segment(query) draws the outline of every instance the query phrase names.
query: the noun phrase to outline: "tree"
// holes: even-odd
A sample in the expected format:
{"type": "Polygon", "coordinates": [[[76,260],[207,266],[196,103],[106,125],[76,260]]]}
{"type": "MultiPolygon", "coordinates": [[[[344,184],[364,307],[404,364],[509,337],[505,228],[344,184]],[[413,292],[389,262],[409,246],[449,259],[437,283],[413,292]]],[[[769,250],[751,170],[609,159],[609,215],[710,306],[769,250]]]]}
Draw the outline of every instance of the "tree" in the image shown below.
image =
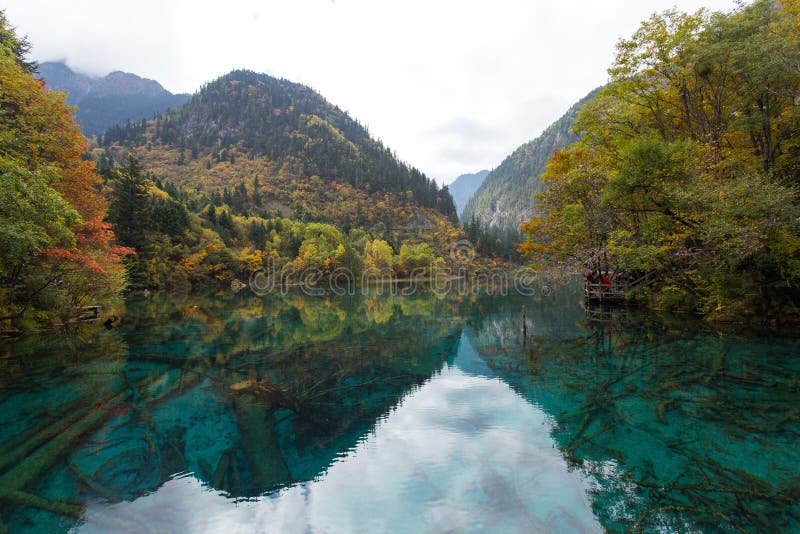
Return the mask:
{"type": "Polygon", "coordinates": [[[435,260],[435,256],[430,246],[426,243],[422,243],[415,245],[403,244],[400,249],[397,260],[398,271],[405,275],[410,275],[416,272],[418,274],[422,271],[427,272],[434,264],[435,260]]]}
{"type": "MultiPolygon", "coordinates": [[[[33,172],[12,161],[0,159],[0,278],[3,282],[4,291],[0,296],[0,303],[7,305],[12,301],[20,304],[18,313],[26,311],[34,297],[54,281],[43,275],[36,276],[37,269],[31,265],[41,258],[43,251],[56,248],[67,249],[75,247],[76,241],[73,229],[80,220],[79,216],[49,184],[54,180],[53,170],[33,172]]],[[[6,308],[5,313],[16,315],[6,308]]]]}
{"type": "Polygon", "coordinates": [[[253,246],[257,249],[262,249],[267,241],[268,234],[267,226],[262,222],[252,220],[248,226],[248,238],[253,246]]]}
{"type": "Polygon", "coordinates": [[[579,147],[570,150],[557,151],[549,161],[542,179],[549,186],[546,191],[537,196],[537,214],[521,226],[521,231],[530,237],[520,246],[520,251],[536,261],[545,261],[549,258],[560,260],[571,258],[584,261],[601,253],[607,243],[615,214],[601,200],[610,170],[606,161],[595,152],[579,147]]]}
{"type": "Polygon", "coordinates": [[[21,68],[32,74],[36,72],[37,68],[37,63],[26,58],[31,49],[31,45],[26,38],[19,38],[16,34],[13,27],[11,27],[5,15],[4,11],[0,10],[0,47],[8,51],[21,68]]]}
{"type": "Polygon", "coordinates": [[[173,238],[179,238],[183,237],[190,227],[189,214],[183,203],[170,198],[171,199],[157,199],[152,202],[147,213],[147,218],[153,231],[167,235],[173,238]]]}
{"type": "Polygon", "coordinates": [[[729,14],[686,14],[673,10],[649,18],[631,38],[622,40],[611,72],[612,83],[582,108],[575,127],[587,133],[581,141],[552,157],[545,175],[550,188],[539,196],[538,214],[522,226],[529,238],[519,249],[539,263],[571,259],[579,264],[601,254],[610,263],[630,270],[647,272],[655,282],[648,295],[656,306],[690,309],[713,315],[767,314],[781,309],[796,314],[800,273],[800,222],[797,218],[798,191],[800,108],[797,104],[800,84],[800,51],[798,35],[800,16],[796,1],[758,0],[729,14]]]}
{"type": "Polygon", "coordinates": [[[149,210],[149,187],[153,184],[145,175],[143,168],[135,157],[129,156],[124,165],[115,172],[112,184],[113,193],[112,198],[108,211],[107,219],[114,227],[117,238],[122,244],[139,249],[145,245],[145,235],[148,228],[149,210]]]}
{"type": "Polygon", "coordinates": [[[22,328],[36,325],[25,318],[28,311],[37,310],[33,322],[66,317],[72,313],[71,308],[89,300],[113,298],[124,285],[121,256],[132,251],[113,245],[113,234],[103,220],[107,204],[98,190],[100,178],[95,172],[93,163],[82,158],[88,146],[74,122],[64,94],[45,90],[42,82],[33,77],[34,64],[26,60],[27,42],[16,37],[4,14],[0,13],[0,162],[2,177],[0,181],[0,220],[3,226],[0,235],[0,319],[19,319],[16,324],[22,328]]]}
{"type": "Polygon", "coordinates": [[[376,239],[367,243],[364,250],[364,265],[365,269],[383,270],[392,268],[394,264],[394,256],[392,248],[387,242],[381,239],[376,239]]]}

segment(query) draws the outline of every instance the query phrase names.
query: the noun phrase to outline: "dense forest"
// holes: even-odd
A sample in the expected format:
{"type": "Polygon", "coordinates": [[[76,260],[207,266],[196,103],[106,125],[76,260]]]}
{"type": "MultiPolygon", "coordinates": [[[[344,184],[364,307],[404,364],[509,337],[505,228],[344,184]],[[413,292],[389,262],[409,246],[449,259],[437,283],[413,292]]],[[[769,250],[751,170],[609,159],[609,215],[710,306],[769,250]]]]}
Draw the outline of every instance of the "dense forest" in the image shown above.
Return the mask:
{"type": "Polygon", "coordinates": [[[203,87],[187,104],[153,120],[110,129],[101,138],[99,144],[111,154],[132,150],[150,167],[177,183],[211,191],[220,184],[235,182],[245,177],[252,180],[252,168],[240,171],[235,162],[244,159],[267,165],[277,173],[303,178],[317,176],[325,183],[342,183],[367,193],[387,193],[400,200],[435,209],[452,220],[456,220],[455,206],[446,187],[440,189],[435,182],[416,169],[400,162],[392,151],[373,139],[364,127],[306,86],[248,71],[234,71],[203,87]]]}
{"type": "Polygon", "coordinates": [[[610,73],[612,83],[586,104],[578,116],[576,130],[585,134],[581,141],[550,159],[545,177],[549,187],[538,196],[537,213],[523,226],[529,238],[521,247],[538,265],[565,261],[590,267],[615,268],[646,275],[652,284],[628,297],[662,308],[698,311],[715,319],[742,318],[781,320],[797,315],[800,278],[800,181],[800,3],[795,0],[759,0],[727,14],[700,12],[688,14],[672,10],[646,20],[631,38],[620,41],[610,73]]]}
{"type": "Polygon", "coordinates": [[[308,87],[250,72],[236,71],[202,88],[187,105],[155,118],[109,129],[91,151],[111,197],[109,216],[122,243],[138,251],[128,262],[129,283],[135,288],[194,288],[248,279],[249,273],[267,266],[298,277],[305,271],[330,276],[345,269],[358,278],[366,271],[391,269],[401,278],[445,263],[451,243],[464,236],[457,225],[451,196],[420,172],[399,162],[393,153],[371,138],[365,129],[308,87]]]}
{"type": "MultiPolygon", "coordinates": [[[[428,224],[403,228],[389,228],[379,220],[370,226],[355,226],[345,229],[330,222],[307,221],[259,212],[260,199],[253,191],[260,191],[259,185],[226,189],[222,195],[211,195],[166,184],[145,169],[135,157],[129,156],[122,165],[104,164],[99,166],[111,198],[107,218],[113,224],[119,242],[137,252],[127,260],[129,287],[143,289],[194,289],[246,282],[253,272],[266,268],[289,283],[316,282],[307,277],[330,277],[340,273],[354,284],[366,272],[384,273],[388,268],[398,277],[428,273],[433,268],[444,265],[450,243],[460,237],[459,229],[442,217],[434,220],[425,219],[428,224]]],[[[385,202],[380,202],[369,216],[381,215],[397,220],[419,208],[399,206],[395,209],[385,202]]],[[[332,196],[340,193],[331,189],[332,196]]]]}

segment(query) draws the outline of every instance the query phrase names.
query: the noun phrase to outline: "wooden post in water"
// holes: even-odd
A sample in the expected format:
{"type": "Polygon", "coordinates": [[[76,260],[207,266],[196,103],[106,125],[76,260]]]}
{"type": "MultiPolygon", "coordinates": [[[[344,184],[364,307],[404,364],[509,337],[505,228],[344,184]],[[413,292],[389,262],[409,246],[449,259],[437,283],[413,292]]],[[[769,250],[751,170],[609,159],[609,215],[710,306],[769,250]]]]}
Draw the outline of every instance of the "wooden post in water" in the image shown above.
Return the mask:
{"type": "Polygon", "coordinates": [[[525,345],[527,341],[527,324],[526,319],[525,306],[523,305],[521,310],[522,322],[523,346],[524,345],[525,345]]]}

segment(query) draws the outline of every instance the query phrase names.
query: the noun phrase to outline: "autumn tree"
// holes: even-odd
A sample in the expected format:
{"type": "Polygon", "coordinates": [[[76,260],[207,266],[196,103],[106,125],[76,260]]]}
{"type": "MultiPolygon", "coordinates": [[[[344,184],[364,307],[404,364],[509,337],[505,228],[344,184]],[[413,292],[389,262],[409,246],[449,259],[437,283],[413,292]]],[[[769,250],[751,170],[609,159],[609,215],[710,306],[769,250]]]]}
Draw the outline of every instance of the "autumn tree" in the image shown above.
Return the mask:
{"type": "Polygon", "coordinates": [[[0,13],[0,156],[0,222],[0,318],[16,320],[20,328],[72,314],[71,308],[90,301],[99,302],[119,292],[124,282],[120,256],[131,251],[113,245],[113,233],[103,220],[106,204],[98,189],[100,178],[94,171],[94,164],[82,158],[88,144],[74,122],[64,94],[46,90],[40,80],[34,78],[35,65],[24,58],[29,45],[16,37],[4,14],[0,13]]]}
{"type": "Polygon", "coordinates": [[[612,265],[648,273],[655,283],[646,297],[656,306],[689,309],[719,316],[795,310],[800,278],[800,222],[798,218],[800,154],[797,141],[800,130],[800,56],[797,1],[757,0],[728,14],[701,12],[688,14],[673,10],[649,18],[631,38],[620,41],[608,86],[582,108],[575,127],[585,134],[581,142],[551,157],[545,177],[550,188],[538,197],[537,214],[521,228],[529,237],[520,250],[541,263],[569,260],[579,264],[600,254],[612,265]]]}
{"type": "Polygon", "coordinates": [[[394,254],[392,248],[385,240],[380,239],[376,239],[365,244],[364,255],[364,268],[370,270],[380,271],[393,268],[394,262],[394,254]]]}

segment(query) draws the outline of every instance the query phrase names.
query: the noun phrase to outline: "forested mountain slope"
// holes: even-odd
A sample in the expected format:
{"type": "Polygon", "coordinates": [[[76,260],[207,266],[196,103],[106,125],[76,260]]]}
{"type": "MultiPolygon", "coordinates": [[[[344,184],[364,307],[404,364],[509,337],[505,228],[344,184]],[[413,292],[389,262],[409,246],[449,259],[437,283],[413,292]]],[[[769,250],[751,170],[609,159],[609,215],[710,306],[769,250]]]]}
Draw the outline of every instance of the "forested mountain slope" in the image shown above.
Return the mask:
{"type": "Polygon", "coordinates": [[[122,242],[138,252],[128,263],[129,280],[134,287],[163,288],[207,287],[223,283],[239,284],[260,268],[276,268],[296,278],[312,271],[329,277],[343,269],[352,276],[390,268],[399,276],[445,263],[452,243],[462,238],[450,193],[420,172],[399,161],[390,150],[372,138],[364,127],[308,87],[248,71],[234,71],[205,86],[186,104],[154,118],[111,129],[99,137],[91,152],[111,190],[110,220],[122,242]]]}
{"type": "MultiPolygon", "coordinates": [[[[155,119],[109,130],[99,142],[115,158],[127,151],[135,152],[145,166],[161,177],[178,185],[224,195],[224,189],[242,184],[255,188],[254,181],[264,187],[269,200],[293,209],[296,216],[316,217],[304,212],[303,206],[309,195],[297,195],[299,189],[308,189],[310,195],[342,185],[359,193],[393,205],[404,204],[434,209],[452,220],[456,219],[455,208],[448,192],[418,170],[400,161],[390,149],[371,137],[367,129],[312,89],[296,83],[249,71],[234,71],[206,85],[185,105],[155,119]]],[[[262,193],[254,188],[251,193],[262,193]]]]}
{"type": "Polygon", "coordinates": [[[539,176],[544,172],[546,163],[555,150],[566,147],[581,138],[571,130],[581,107],[593,97],[597,90],[595,90],[572,106],[564,115],[551,125],[537,138],[519,147],[496,168],[490,172],[472,198],[463,209],[462,220],[469,221],[474,218],[488,229],[502,232],[517,231],[521,223],[529,218],[533,213],[533,195],[544,188],[539,176]]]}

